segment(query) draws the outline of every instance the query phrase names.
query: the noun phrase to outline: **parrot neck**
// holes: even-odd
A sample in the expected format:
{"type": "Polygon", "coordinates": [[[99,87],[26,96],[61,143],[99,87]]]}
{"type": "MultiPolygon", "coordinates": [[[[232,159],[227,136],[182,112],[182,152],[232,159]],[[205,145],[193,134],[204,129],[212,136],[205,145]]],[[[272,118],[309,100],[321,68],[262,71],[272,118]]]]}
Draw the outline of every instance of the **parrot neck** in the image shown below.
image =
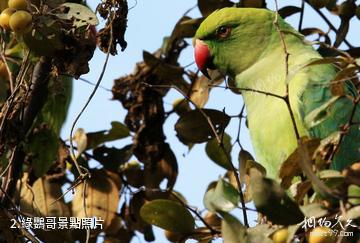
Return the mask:
{"type": "MultiPolygon", "coordinates": [[[[306,76],[306,69],[302,68],[306,64],[315,58],[320,58],[319,54],[310,46],[303,44],[301,40],[293,36],[286,35],[286,42],[287,52],[290,54],[288,60],[288,75],[286,79],[285,55],[283,47],[279,38],[273,38],[276,42],[270,43],[256,63],[246,70],[236,76],[236,83],[238,88],[251,89],[276,95],[283,96],[286,94],[286,85],[288,82],[290,104],[300,136],[306,136],[307,132],[301,120],[300,109],[300,98],[309,80],[306,76]]],[[[280,98],[254,91],[249,91],[241,90],[246,107],[250,133],[257,160],[265,166],[269,175],[275,177],[282,161],[284,161],[297,146],[297,142],[293,126],[286,103],[280,98]]]]}
{"type": "MultiPolygon", "coordinates": [[[[289,34],[284,35],[285,37],[286,49],[289,54],[287,64],[285,62],[285,52],[278,33],[276,31],[264,50],[255,63],[245,70],[240,73],[235,77],[238,88],[252,89],[273,94],[284,96],[286,91],[286,85],[288,82],[290,87],[295,85],[288,81],[291,80],[293,76],[303,71],[306,64],[315,59],[322,58],[311,46],[306,44],[296,36],[289,34]],[[288,70],[288,74],[286,78],[286,67],[288,70]]],[[[305,86],[304,82],[300,85],[305,86]]]]}

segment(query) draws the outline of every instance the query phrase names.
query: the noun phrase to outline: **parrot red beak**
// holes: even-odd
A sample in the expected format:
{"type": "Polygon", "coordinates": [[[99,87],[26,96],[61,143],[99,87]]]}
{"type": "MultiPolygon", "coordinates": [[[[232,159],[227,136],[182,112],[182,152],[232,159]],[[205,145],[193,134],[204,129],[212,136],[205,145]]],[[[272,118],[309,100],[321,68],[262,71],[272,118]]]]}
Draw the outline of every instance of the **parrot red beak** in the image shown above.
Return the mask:
{"type": "Polygon", "coordinates": [[[212,59],[209,48],[208,47],[202,40],[197,39],[196,38],[194,47],[195,51],[194,54],[195,58],[195,62],[197,65],[199,69],[203,74],[205,76],[209,79],[211,79],[210,74],[209,76],[207,68],[213,69],[214,67],[213,62],[212,64],[212,59]]]}

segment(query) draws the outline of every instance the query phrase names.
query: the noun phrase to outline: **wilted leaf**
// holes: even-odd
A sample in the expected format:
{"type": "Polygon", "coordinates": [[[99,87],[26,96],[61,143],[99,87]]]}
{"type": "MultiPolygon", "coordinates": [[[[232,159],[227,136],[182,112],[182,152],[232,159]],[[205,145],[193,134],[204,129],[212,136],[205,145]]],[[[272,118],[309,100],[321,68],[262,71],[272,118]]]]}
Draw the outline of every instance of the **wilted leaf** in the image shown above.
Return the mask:
{"type": "MultiPolygon", "coordinates": [[[[72,208],[73,216],[81,218],[88,217],[94,217],[103,219],[102,225],[105,232],[111,231],[115,230],[112,225],[117,225],[119,220],[120,220],[117,215],[117,211],[119,202],[119,185],[112,179],[120,176],[113,173],[102,169],[98,170],[91,171],[91,178],[86,182],[87,184],[85,188],[83,183],[76,187],[74,197],[72,201],[72,208]],[[84,203],[84,199],[86,206],[86,214],[85,212],[84,203]]],[[[121,181],[118,177],[117,181],[121,181]]]]}
{"type": "Polygon", "coordinates": [[[312,187],[312,185],[310,181],[308,180],[304,181],[299,181],[291,185],[289,189],[290,192],[296,202],[300,203],[303,199],[307,193],[312,187]]]}
{"type": "Polygon", "coordinates": [[[216,227],[221,226],[222,219],[215,213],[211,212],[207,212],[205,216],[204,217],[204,221],[209,225],[213,227],[216,227]]]}
{"type": "MultiPolygon", "coordinates": [[[[251,227],[247,229],[247,234],[250,235],[254,235],[252,236],[259,235],[269,237],[269,236],[278,229],[278,227],[273,225],[267,224],[258,224],[254,227],[251,227]]],[[[261,239],[260,241],[256,241],[259,242],[263,242],[261,239]]],[[[251,239],[254,239],[254,237],[251,237],[251,239]]],[[[250,241],[253,242],[255,243],[255,241],[250,241]]],[[[269,238],[267,239],[271,240],[269,238]]]]}
{"type": "Polygon", "coordinates": [[[253,169],[250,169],[250,174],[251,182],[252,196],[255,206],[258,211],[266,216],[268,220],[275,224],[288,225],[295,224],[301,222],[304,218],[303,214],[296,203],[290,199],[286,193],[277,182],[268,178],[264,178],[259,172],[253,169]]]}
{"type": "Polygon", "coordinates": [[[191,110],[189,103],[186,99],[182,98],[180,99],[178,99],[173,102],[173,110],[180,116],[181,116],[187,112],[191,110]]]}
{"type": "Polygon", "coordinates": [[[316,126],[322,122],[327,119],[330,114],[329,113],[330,107],[342,96],[334,96],[326,102],[320,106],[311,111],[310,113],[306,115],[304,120],[306,127],[310,129],[311,128],[315,126],[316,126]]]}
{"type": "Polygon", "coordinates": [[[357,60],[356,62],[359,63],[358,57],[359,59],[360,55],[360,47],[355,47],[351,48],[345,51],[348,53],[353,57],[358,59],[357,60]]]}
{"type": "Polygon", "coordinates": [[[114,148],[115,147],[110,148],[103,146],[97,148],[93,150],[93,157],[98,161],[107,169],[116,171],[119,167],[122,164],[128,161],[132,155],[133,153],[132,149],[132,145],[130,144],[131,145],[127,145],[120,149],[114,148]]]}
{"type": "Polygon", "coordinates": [[[343,58],[335,57],[324,57],[326,58],[317,59],[313,61],[312,61],[305,66],[310,66],[326,64],[327,64],[344,63],[344,59],[343,58]]]}
{"type": "Polygon", "coordinates": [[[301,226],[300,224],[295,224],[297,225],[292,225],[288,226],[288,236],[286,242],[287,243],[291,243],[294,239],[296,233],[301,226]]]}
{"type": "Polygon", "coordinates": [[[204,19],[205,18],[199,18],[193,19],[187,16],[183,16],[177,23],[174,28],[171,34],[171,35],[167,41],[168,44],[163,48],[164,53],[168,53],[168,52],[172,47],[173,42],[180,39],[185,38],[190,38],[194,36],[199,26],[204,19]]]}
{"type": "Polygon", "coordinates": [[[140,211],[141,207],[145,204],[146,200],[145,199],[145,193],[146,192],[142,191],[133,195],[128,206],[124,203],[121,210],[122,217],[125,219],[126,225],[128,227],[132,230],[136,230],[142,233],[144,233],[144,237],[149,238],[154,238],[153,232],[152,230],[152,226],[144,221],[140,215],[140,211]]]}
{"type": "Polygon", "coordinates": [[[62,195],[61,187],[62,185],[58,183],[49,181],[44,178],[39,178],[33,183],[32,190],[35,196],[35,204],[38,208],[40,215],[53,216],[70,216],[69,209],[65,203],[63,198],[60,198],[62,195]]]}
{"type": "Polygon", "coordinates": [[[215,188],[212,188],[208,189],[204,196],[204,199],[203,199],[205,207],[210,211],[213,212],[219,211],[228,212],[235,208],[238,204],[240,199],[239,198],[239,194],[237,190],[229,183],[222,179],[220,179],[217,183],[215,188]]]}
{"type": "Polygon", "coordinates": [[[302,34],[306,36],[312,35],[314,34],[318,34],[320,38],[321,37],[324,37],[325,39],[325,41],[324,41],[327,45],[331,45],[331,41],[327,33],[326,33],[320,29],[316,28],[305,28],[300,31],[301,33],[302,34]]]}
{"type": "Polygon", "coordinates": [[[318,163],[319,165],[319,161],[321,163],[325,158],[329,158],[334,152],[334,147],[335,149],[338,145],[340,141],[341,136],[341,132],[340,131],[336,131],[332,133],[327,137],[321,140],[320,144],[316,151],[315,152],[315,158],[319,160],[318,163]]]}
{"type": "Polygon", "coordinates": [[[355,206],[348,210],[342,219],[345,220],[352,220],[360,218],[360,206],[355,206]]]}
{"type": "Polygon", "coordinates": [[[310,203],[312,204],[308,204],[301,207],[301,211],[304,213],[305,217],[309,217],[307,218],[313,217],[318,218],[323,217],[328,214],[328,211],[325,206],[319,203],[310,203]]]}
{"type": "Polygon", "coordinates": [[[198,6],[201,13],[204,17],[208,16],[211,13],[217,9],[220,9],[226,7],[230,7],[234,5],[234,3],[228,0],[198,0],[198,6]]]}
{"type": "Polygon", "coordinates": [[[278,10],[278,14],[283,18],[289,17],[290,16],[301,11],[301,8],[294,6],[286,6],[278,10]]]}
{"type": "MultiPolygon", "coordinates": [[[[299,148],[297,148],[282,164],[279,172],[279,176],[282,180],[281,182],[281,186],[286,189],[290,187],[292,179],[296,176],[301,174],[302,172],[300,165],[302,162],[301,152],[299,148]]],[[[312,158],[314,153],[319,146],[320,142],[320,140],[315,138],[313,139],[303,138],[304,142],[303,142],[307,149],[309,156],[309,158],[312,158]]]]}
{"type": "Polygon", "coordinates": [[[246,162],[249,160],[255,161],[255,159],[253,157],[247,150],[241,149],[238,156],[239,168],[240,174],[240,178],[243,179],[243,177],[246,173],[246,162]]]}
{"type": "Polygon", "coordinates": [[[230,121],[230,117],[222,112],[217,110],[209,109],[202,109],[202,112],[198,110],[193,110],[188,112],[181,116],[175,125],[175,129],[180,140],[184,143],[200,143],[208,141],[216,136],[215,135],[209,123],[210,120],[214,128],[218,134],[223,131],[230,121]],[[207,118],[209,118],[209,122],[207,118]]]}
{"type": "Polygon", "coordinates": [[[157,167],[157,175],[161,180],[161,181],[166,178],[167,179],[167,183],[166,188],[168,189],[172,189],[176,181],[178,173],[178,166],[176,158],[173,152],[170,148],[169,145],[163,152],[163,158],[158,162],[157,167]]]}
{"type": "Polygon", "coordinates": [[[345,179],[348,184],[354,184],[360,186],[360,162],[358,162],[351,165],[351,166],[346,168],[342,173],[345,179]]]}
{"type": "Polygon", "coordinates": [[[239,154],[240,172],[240,181],[245,184],[244,196],[245,202],[250,202],[252,199],[252,194],[250,182],[250,169],[255,169],[256,171],[264,176],[266,175],[266,169],[260,164],[255,161],[251,160],[252,157],[250,153],[245,150],[241,150],[239,154]]]}
{"type": "Polygon", "coordinates": [[[197,105],[198,108],[203,108],[206,103],[207,103],[209,96],[209,83],[208,78],[204,76],[199,76],[194,82],[191,87],[190,99],[193,103],[197,105]]]}
{"type": "Polygon", "coordinates": [[[247,231],[246,239],[246,243],[273,243],[273,242],[266,234],[266,233],[271,230],[262,231],[260,231],[266,227],[270,228],[269,225],[260,225],[262,224],[256,226],[266,226],[260,229],[255,230],[251,230],[255,228],[248,228],[247,231]]]}
{"type": "Polygon", "coordinates": [[[122,167],[122,171],[126,177],[126,179],[127,183],[133,187],[140,188],[138,187],[144,186],[144,171],[141,167],[140,163],[136,161],[131,161],[127,163],[122,167]]]}
{"type": "Polygon", "coordinates": [[[349,80],[354,77],[355,77],[357,72],[358,72],[358,67],[349,67],[347,68],[346,68],[337,73],[335,77],[331,82],[331,84],[330,88],[332,93],[335,97],[339,96],[343,96],[345,93],[345,81],[349,80]]]}
{"type": "Polygon", "coordinates": [[[33,51],[36,55],[41,56],[54,56],[55,52],[64,48],[64,43],[62,42],[61,29],[61,25],[51,17],[42,15],[37,18],[37,23],[35,26],[34,30],[23,35],[23,40],[27,47],[33,51]]]}
{"type": "Polygon", "coordinates": [[[214,139],[213,139],[208,142],[207,143],[205,148],[207,156],[213,161],[220,166],[228,170],[231,170],[232,168],[230,164],[231,162],[231,148],[232,150],[231,142],[231,138],[227,133],[223,133],[222,140],[223,148],[219,145],[215,137],[214,139]]]}
{"type": "Polygon", "coordinates": [[[194,218],[188,210],[181,204],[171,200],[162,199],[159,199],[148,202],[141,207],[140,214],[143,219],[148,223],[173,232],[185,233],[189,233],[193,231],[195,224],[194,218]]]}
{"type": "Polygon", "coordinates": [[[119,122],[115,121],[111,122],[111,129],[107,131],[92,132],[86,134],[87,138],[87,145],[86,149],[91,149],[95,148],[99,145],[104,143],[124,138],[129,136],[130,134],[129,129],[123,124],[119,122]]]}
{"type": "Polygon", "coordinates": [[[236,4],[240,7],[249,8],[259,8],[266,7],[266,3],[265,0],[241,0],[239,4],[236,4]]]}
{"type": "MultiPolygon", "coordinates": [[[[333,45],[336,48],[340,46],[340,45],[344,40],[349,30],[350,19],[349,18],[345,18],[341,17],[341,22],[339,27],[337,31],[336,32],[336,39],[333,45]]],[[[354,7],[356,6],[354,3],[354,7]]]]}
{"type": "Polygon", "coordinates": [[[246,229],[235,217],[230,214],[224,212],[220,212],[220,213],[223,218],[221,228],[222,235],[224,243],[241,243],[245,242],[246,236],[246,229]]]}
{"type": "Polygon", "coordinates": [[[84,129],[82,128],[80,128],[76,130],[74,135],[72,139],[76,142],[77,146],[77,150],[78,154],[76,155],[78,156],[83,152],[86,150],[87,144],[87,136],[84,129]]]}
{"type": "MultiPolygon", "coordinates": [[[[27,184],[28,176],[29,174],[25,173],[22,179],[17,184],[17,190],[19,194],[17,197],[19,199],[21,212],[22,212],[29,216],[42,217],[70,217],[71,214],[68,205],[64,202],[64,198],[60,197],[62,196],[61,186],[63,186],[57,182],[51,182],[43,177],[37,179],[31,187],[27,184]]],[[[50,235],[47,231],[39,229],[32,229],[38,238],[45,242],[51,242],[60,241],[64,242],[71,241],[70,232],[66,230],[52,230],[50,235]]]]}
{"type": "MultiPolygon", "coordinates": [[[[320,170],[319,176],[324,182],[327,187],[331,188],[335,188],[341,185],[345,180],[345,179],[342,174],[338,171],[332,170],[322,170],[321,172],[320,170]]],[[[316,189],[315,187],[315,191],[319,191],[316,189]]]]}
{"type": "Polygon", "coordinates": [[[98,25],[99,22],[96,15],[88,7],[81,4],[71,3],[65,3],[60,6],[65,8],[65,13],[60,14],[56,14],[57,17],[61,19],[69,20],[73,20],[74,22],[74,26],[78,28],[79,27],[86,25],[98,25]]]}
{"type": "Polygon", "coordinates": [[[181,80],[182,80],[182,76],[184,73],[184,69],[181,67],[169,64],[158,58],[154,55],[146,51],[143,51],[143,58],[146,65],[153,69],[153,73],[157,75],[160,79],[165,80],[170,83],[176,83],[176,81],[181,80]]]}

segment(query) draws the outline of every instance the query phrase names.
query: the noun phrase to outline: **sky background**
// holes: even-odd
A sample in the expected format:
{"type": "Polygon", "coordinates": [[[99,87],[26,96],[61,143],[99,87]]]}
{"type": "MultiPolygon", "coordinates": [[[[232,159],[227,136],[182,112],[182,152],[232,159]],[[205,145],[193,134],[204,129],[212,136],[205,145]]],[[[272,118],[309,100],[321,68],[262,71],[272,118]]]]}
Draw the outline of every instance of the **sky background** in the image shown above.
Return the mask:
{"type": "MultiPolygon", "coordinates": [[[[193,0],[137,0],[129,0],[128,28],[125,37],[129,45],[124,52],[119,52],[117,56],[111,57],[101,84],[108,89],[112,88],[113,80],[132,72],[136,62],[142,61],[142,54],[143,50],[154,52],[161,46],[163,37],[170,35],[175,24],[187,10],[196,5],[197,1],[193,0]]],[[[171,146],[177,158],[179,167],[179,173],[174,190],[180,191],[187,199],[189,204],[204,209],[202,201],[206,188],[210,182],[216,180],[226,171],[215,164],[206,156],[204,144],[194,146],[191,151],[178,140],[175,134],[174,125],[178,118],[177,114],[173,115],[166,120],[164,129],[167,137],[167,141],[171,146]]],[[[100,88],[75,127],[82,128],[87,132],[109,129],[111,121],[123,121],[126,114],[119,101],[111,101],[112,93],[104,89],[100,88]]],[[[73,121],[87,100],[93,89],[92,85],[75,79],[73,95],[68,117],[62,131],[62,139],[69,139],[70,129],[73,121]]],[[[212,108],[221,110],[225,107],[228,114],[234,115],[239,113],[242,106],[242,100],[240,95],[236,95],[228,90],[217,88],[212,90],[206,108],[212,108]]],[[[105,59],[105,54],[97,50],[90,64],[90,73],[82,77],[96,84],[105,59]]],[[[303,27],[319,27],[325,31],[329,29],[310,7],[306,6],[303,27]]],[[[360,29],[360,25],[358,20],[353,19],[350,26],[351,31],[348,38],[353,45],[358,46],[360,42],[360,35],[354,31],[360,29]]],[[[179,62],[184,65],[191,64],[193,60],[193,49],[190,44],[183,52],[179,62]]],[[[182,96],[175,91],[171,91],[165,98],[164,103],[165,110],[171,110],[173,101],[182,96]]],[[[241,142],[244,148],[253,153],[247,130],[242,128],[241,142]]],[[[234,118],[226,130],[233,138],[232,143],[236,138],[238,120],[234,118]]],[[[299,14],[296,14],[286,20],[296,28],[298,27],[299,14]]],[[[131,142],[128,138],[108,145],[115,146],[119,148],[131,142]]],[[[167,242],[160,230],[156,229],[156,242],[167,242]]],[[[296,6],[300,6],[301,1],[279,1],[280,6],[292,4],[296,6]]],[[[236,145],[232,152],[233,161],[236,166],[239,149],[236,145]]],[[[188,14],[192,17],[201,17],[199,12],[196,8],[188,14]]],[[[96,8],[97,1],[87,1],[92,9],[96,8]]],[[[275,10],[274,1],[267,1],[269,8],[275,10]]],[[[255,215],[250,213],[250,223],[254,225],[255,215]]],[[[133,242],[145,241],[139,233],[139,238],[134,238],[133,242]]],[[[338,27],[337,17],[328,15],[331,20],[335,20],[338,27]]],[[[189,70],[196,71],[196,65],[191,65],[189,70]]],[[[323,13],[329,13],[324,8],[323,13]]],[[[100,26],[105,23],[101,21],[100,26]]],[[[239,212],[234,213],[240,216],[239,212]]],[[[191,44],[191,40],[187,41],[191,44]]]]}

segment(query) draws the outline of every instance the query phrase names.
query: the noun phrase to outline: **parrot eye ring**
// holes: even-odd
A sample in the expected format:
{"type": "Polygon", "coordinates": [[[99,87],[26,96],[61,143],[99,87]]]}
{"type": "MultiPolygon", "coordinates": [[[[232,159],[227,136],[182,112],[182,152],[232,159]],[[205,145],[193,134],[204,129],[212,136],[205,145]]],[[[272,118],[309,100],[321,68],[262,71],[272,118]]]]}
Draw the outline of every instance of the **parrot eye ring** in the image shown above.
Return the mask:
{"type": "Polygon", "coordinates": [[[230,26],[221,26],[217,29],[216,33],[217,37],[221,39],[227,38],[230,34],[232,29],[230,26]]]}

